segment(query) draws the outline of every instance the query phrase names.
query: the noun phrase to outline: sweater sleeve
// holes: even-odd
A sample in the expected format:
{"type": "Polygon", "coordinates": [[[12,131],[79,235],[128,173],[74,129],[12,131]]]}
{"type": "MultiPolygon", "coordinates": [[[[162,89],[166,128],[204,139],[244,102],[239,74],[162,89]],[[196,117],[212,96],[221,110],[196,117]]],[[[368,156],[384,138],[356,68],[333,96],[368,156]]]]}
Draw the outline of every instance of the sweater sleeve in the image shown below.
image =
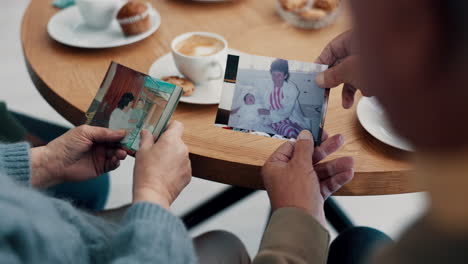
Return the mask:
{"type": "Polygon", "coordinates": [[[158,205],[146,202],[141,202],[134,205],[129,209],[124,217],[121,230],[115,236],[112,243],[112,264],[135,263],[172,263],[176,264],[181,263],[197,263],[197,260],[191,239],[184,225],[181,220],[158,205]]]}
{"type": "Polygon", "coordinates": [[[408,230],[403,233],[398,241],[394,244],[389,244],[377,249],[370,258],[370,263],[388,264],[392,263],[407,264],[430,264],[445,263],[458,264],[467,263],[468,255],[468,236],[467,232],[448,233],[442,230],[440,226],[430,221],[427,215],[411,225],[408,230]]]}
{"type": "Polygon", "coordinates": [[[262,239],[258,255],[254,259],[253,264],[264,264],[268,263],[279,264],[285,264],[296,263],[300,264],[311,263],[326,263],[328,251],[328,247],[330,238],[326,229],[312,217],[300,209],[294,208],[282,208],[275,211],[272,216],[262,239]]]}
{"type": "Polygon", "coordinates": [[[21,143],[0,145],[0,172],[6,175],[11,178],[15,181],[22,184],[28,185],[30,180],[30,171],[31,173],[30,164],[30,155],[29,151],[30,147],[28,143],[25,142],[21,143]]]}

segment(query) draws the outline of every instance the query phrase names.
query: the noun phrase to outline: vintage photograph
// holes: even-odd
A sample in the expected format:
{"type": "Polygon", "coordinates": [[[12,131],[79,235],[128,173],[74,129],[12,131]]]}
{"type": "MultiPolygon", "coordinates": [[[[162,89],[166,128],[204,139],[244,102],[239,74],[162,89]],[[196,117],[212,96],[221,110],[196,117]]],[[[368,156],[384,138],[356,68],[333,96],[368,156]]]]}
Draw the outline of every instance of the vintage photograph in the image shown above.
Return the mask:
{"type": "Polygon", "coordinates": [[[86,115],[86,123],[91,125],[105,127],[115,130],[125,129],[128,135],[120,142],[124,147],[134,151],[138,149],[140,138],[140,130],[145,129],[151,131],[156,138],[163,128],[178,101],[181,92],[179,87],[151,77],[123,66],[116,63],[112,63],[101,86],[86,115]],[[175,90],[179,91],[174,93],[175,90]]]}
{"type": "Polygon", "coordinates": [[[326,65],[244,54],[239,56],[229,54],[228,58],[221,99],[215,123],[220,126],[226,126],[242,132],[263,132],[262,135],[268,135],[283,138],[296,138],[300,131],[306,129],[312,132],[316,141],[321,137],[328,95],[328,90],[319,88],[315,83],[316,74],[327,69],[326,65]]]}

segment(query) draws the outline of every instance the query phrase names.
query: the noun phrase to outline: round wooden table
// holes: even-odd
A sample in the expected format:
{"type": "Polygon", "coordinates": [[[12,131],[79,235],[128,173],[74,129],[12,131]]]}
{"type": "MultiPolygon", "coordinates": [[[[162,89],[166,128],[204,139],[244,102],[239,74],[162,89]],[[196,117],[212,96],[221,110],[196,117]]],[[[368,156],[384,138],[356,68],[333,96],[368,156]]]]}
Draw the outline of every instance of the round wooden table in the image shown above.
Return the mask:
{"type": "MultiPolygon", "coordinates": [[[[47,28],[48,19],[59,10],[51,6],[51,0],[33,0],[23,16],[21,37],[26,62],[31,78],[42,95],[61,115],[75,125],[79,125],[97,90],[112,60],[145,73],[156,59],[170,51],[170,41],[179,34],[190,31],[209,31],[224,35],[230,47],[242,51],[260,55],[305,61],[313,61],[330,40],[350,27],[349,17],[345,11],[333,25],[321,30],[311,31],[298,29],[284,22],[275,12],[275,0],[240,0],[232,2],[212,4],[188,1],[165,0],[151,1],[155,8],[162,14],[162,24],[156,33],[144,40],[131,45],[109,49],[79,49],[63,45],[48,37],[47,28]]],[[[221,129],[214,126],[214,122],[217,106],[192,105],[180,103],[173,117],[185,124],[184,139],[190,150],[194,176],[233,185],[259,189],[263,186],[259,172],[265,160],[283,141],[221,129]]],[[[385,145],[372,137],[362,128],[357,119],[355,109],[345,110],[341,107],[341,88],[332,90],[325,127],[329,134],[342,133],[345,138],[345,144],[340,151],[330,156],[329,159],[344,156],[352,156],[355,160],[355,179],[339,191],[336,195],[364,195],[393,194],[420,191],[420,187],[413,183],[414,178],[408,161],[409,157],[407,153],[385,145]]]]}

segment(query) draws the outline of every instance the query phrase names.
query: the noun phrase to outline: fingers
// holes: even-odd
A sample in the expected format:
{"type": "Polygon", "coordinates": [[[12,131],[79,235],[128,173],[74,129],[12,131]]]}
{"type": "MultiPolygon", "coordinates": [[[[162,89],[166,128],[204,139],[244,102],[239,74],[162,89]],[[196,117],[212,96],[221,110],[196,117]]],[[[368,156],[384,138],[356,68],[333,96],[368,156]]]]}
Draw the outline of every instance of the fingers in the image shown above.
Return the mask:
{"type": "Polygon", "coordinates": [[[139,149],[144,151],[149,149],[153,146],[154,142],[154,138],[153,136],[148,130],[144,129],[142,131],[141,129],[140,138],[141,136],[140,142],[139,149]]]}
{"type": "Polygon", "coordinates": [[[120,161],[115,155],[114,158],[113,156],[108,164],[106,171],[110,171],[114,170],[120,166],[120,161]]]}
{"type": "Polygon", "coordinates": [[[337,134],[332,137],[327,139],[328,140],[323,141],[321,145],[315,148],[313,155],[313,159],[312,160],[313,164],[317,163],[322,160],[326,158],[327,156],[336,151],[344,144],[344,138],[341,134],[337,134]]]}
{"type": "Polygon", "coordinates": [[[347,171],[339,173],[320,182],[320,187],[321,193],[324,199],[327,199],[330,195],[339,190],[342,186],[351,181],[354,175],[354,169],[352,169],[347,171]]]}
{"type": "Polygon", "coordinates": [[[354,162],[353,158],[349,157],[344,157],[333,160],[315,165],[315,170],[320,180],[322,181],[341,173],[353,170],[354,168],[354,162]]]}
{"type": "Polygon", "coordinates": [[[126,158],[127,154],[127,152],[125,150],[121,149],[117,149],[115,152],[115,156],[120,160],[124,160],[126,158]]]}
{"type": "Polygon", "coordinates": [[[277,161],[288,162],[292,157],[292,156],[294,149],[294,143],[290,141],[286,141],[288,142],[283,143],[269,158],[267,162],[273,162],[277,161]]]}
{"type": "Polygon", "coordinates": [[[115,156],[120,160],[124,160],[126,158],[127,154],[128,153],[124,150],[119,148],[107,148],[106,151],[106,156],[104,156],[108,159],[110,159],[115,156]]]}
{"type": "Polygon", "coordinates": [[[181,138],[183,134],[184,130],[184,127],[182,123],[178,121],[171,121],[168,125],[165,131],[161,137],[161,138],[174,137],[181,138]]]}
{"type": "Polygon", "coordinates": [[[322,142],[327,140],[329,136],[328,132],[326,130],[322,130],[322,142]]]}
{"type": "Polygon", "coordinates": [[[343,108],[348,109],[353,106],[354,101],[354,97],[357,89],[352,85],[347,83],[345,83],[342,90],[342,104],[343,108]]]}
{"type": "Polygon", "coordinates": [[[319,87],[324,88],[332,88],[344,83],[350,84],[356,87],[359,87],[355,80],[355,73],[357,60],[357,56],[353,55],[355,56],[350,56],[346,57],[343,61],[323,72],[319,73],[316,78],[316,83],[319,87]]]}
{"type": "Polygon", "coordinates": [[[106,150],[106,152],[105,171],[110,171],[114,170],[120,166],[120,161],[125,159],[128,153],[124,150],[119,148],[110,148],[106,150]]]}
{"type": "Polygon", "coordinates": [[[351,55],[351,39],[352,31],[348,31],[341,34],[332,40],[324,49],[321,54],[314,62],[327,65],[332,66],[339,60],[350,55],[351,55]]]}
{"type": "Polygon", "coordinates": [[[306,130],[304,130],[298,135],[297,140],[295,143],[293,155],[293,160],[311,162],[312,157],[314,150],[314,142],[313,137],[310,131],[306,130]]]}
{"type": "Polygon", "coordinates": [[[126,135],[126,131],[124,130],[119,130],[115,131],[107,128],[90,126],[88,125],[83,125],[76,128],[75,131],[77,133],[81,136],[83,136],[90,140],[94,142],[103,143],[113,143],[121,141],[126,135]]]}

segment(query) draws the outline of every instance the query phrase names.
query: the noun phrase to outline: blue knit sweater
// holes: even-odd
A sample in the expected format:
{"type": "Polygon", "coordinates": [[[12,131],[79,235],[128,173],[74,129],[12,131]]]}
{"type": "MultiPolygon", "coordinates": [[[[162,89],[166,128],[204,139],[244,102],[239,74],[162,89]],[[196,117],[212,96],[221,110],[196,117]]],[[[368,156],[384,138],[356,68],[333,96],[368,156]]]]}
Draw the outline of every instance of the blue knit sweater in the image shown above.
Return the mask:
{"type": "Polygon", "coordinates": [[[123,263],[197,263],[191,240],[182,222],[176,217],[159,206],[151,203],[138,203],[130,207],[121,223],[117,225],[78,210],[65,201],[49,197],[31,188],[29,183],[30,177],[29,146],[24,143],[8,145],[0,145],[0,263],[7,263],[123,263]]]}

